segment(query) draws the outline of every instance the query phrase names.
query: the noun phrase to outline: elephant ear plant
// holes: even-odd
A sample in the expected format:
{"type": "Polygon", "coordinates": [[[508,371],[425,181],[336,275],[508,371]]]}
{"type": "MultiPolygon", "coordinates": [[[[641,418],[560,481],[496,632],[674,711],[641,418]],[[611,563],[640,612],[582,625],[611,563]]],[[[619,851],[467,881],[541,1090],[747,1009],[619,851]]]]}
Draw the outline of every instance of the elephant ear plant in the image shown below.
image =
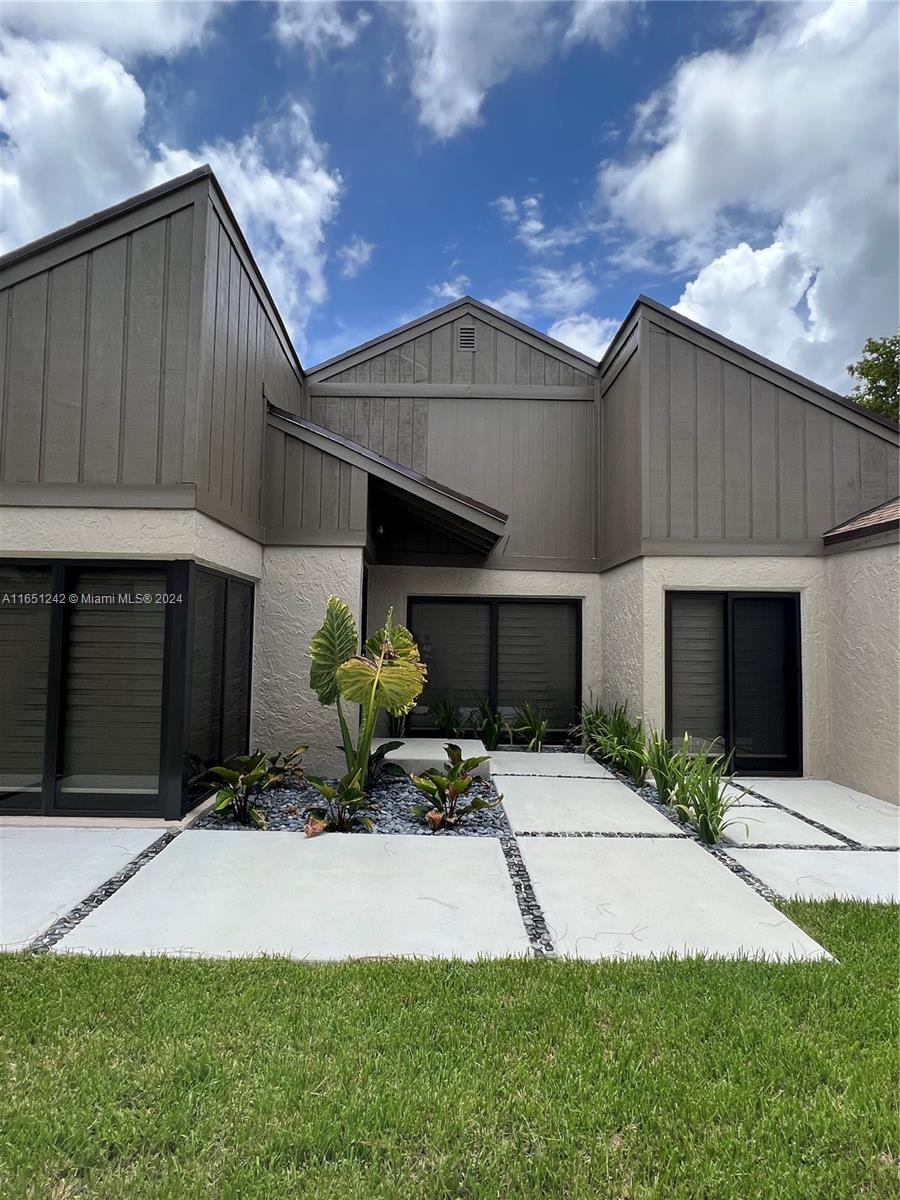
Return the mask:
{"type": "Polygon", "coordinates": [[[448,743],[444,748],[448,761],[443,771],[436,768],[427,769],[422,776],[410,775],[411,782],[427,797],[427,802],[413,807],[414,814],[423,819],[435,831],[444,828],[454,828],[466,814],[500,805],[502,796],[492,801],[480,796],[474,796],[462,805],[460,801],[474,782],[473,769],[491,756],[485,755],[463,759],[460,746],[448,743]]]}
{"type": "MultiPolygon", "coordinates": [[[[322,705],[336,705],[347,771],[338,784],[338,802],[354,807],[358,802],[357,793],[364,793],[372,771],[377,771],[385,756],[370,753],[378,712],[384,709],[391,717],[403,717],[411,711],[423,689],[426,677],[426,666],[420,661],[418,648],[407,628],[393,624],[390,608],[383,626],[366,641],[362,653],[356,652],[359,642],[356,624],[348,606],[332,595],[327,601],[325,621],[310,643],[310,685],[322,705]],[[358,730],[355,743],[342,702],[359,705],[358,730]]],[[[325,818],[328,828],[333,828],[333,810],[325,818]]],[[[320,781],[309,779],[321,792],[320,781]]]]}

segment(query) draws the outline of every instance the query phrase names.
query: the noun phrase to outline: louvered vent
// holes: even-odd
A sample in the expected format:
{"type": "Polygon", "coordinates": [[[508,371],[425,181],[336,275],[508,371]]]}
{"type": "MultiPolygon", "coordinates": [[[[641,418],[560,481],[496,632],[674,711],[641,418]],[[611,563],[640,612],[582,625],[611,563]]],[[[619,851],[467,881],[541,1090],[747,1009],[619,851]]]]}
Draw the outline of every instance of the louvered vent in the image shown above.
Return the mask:
{"type": "Polygon", "coordinates": [[[459,326],[457,334],[457,351],[463,351],[474,352],[476,349],[476,328],[473,326],[459,326]]]}

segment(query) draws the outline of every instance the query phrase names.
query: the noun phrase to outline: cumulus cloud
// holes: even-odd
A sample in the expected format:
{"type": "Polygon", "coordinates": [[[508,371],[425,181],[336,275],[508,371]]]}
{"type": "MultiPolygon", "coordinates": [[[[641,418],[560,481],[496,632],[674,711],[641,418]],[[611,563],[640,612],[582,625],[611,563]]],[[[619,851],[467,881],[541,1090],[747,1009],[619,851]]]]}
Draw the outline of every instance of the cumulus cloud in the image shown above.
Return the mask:
{"type": "Polygon", "coordinates": [[[471,285],[471,280],[467,275],[460,273],[453,278],[429,286],[428,290],[431,297],[436,300],[448,303],[467,294],[471,285]]]}
{"type": "Polygon", "coordinates": [[[620,322],[615,319],[597,317],[585,312],[579,312],[566,317],[552,324],[547,331],[550,336],[599,361],[603,355],[619,326],[620,322]]]}
{"type": "Polygon", "coordinates": [[[5,251],[209,160],[226,191],[281,310],[302,349],[304,327],[312,307],[325,299],[325,230],[338,209],[342,185],[340,174],[328,164],[326,148],[316,140],[307,108],[297,103],[287,105],[281,117],[232,141],[219,140],[191,147],[146,143],[146,96],[135,78],[118,59],[84,40],[38,41],[0,33],[0,251],[5,251]]]}
{"type": "Polygon", "coordinates": [[[169,56],[201,43],[212,21],[224,5],[212,0],[143,0],[139,3],[87,3],[76,0],[0,0],[0,26],[10,32],[34,39],[51,39],[62,42],[75,42],[100,49],[126,61],[141,55],[169,56]]]}
{"type": "Polygon", "coordinates": [[[547,229],[542,212],[542,195],[533,194],[518,200],[509,196],[501,196],[492,202],[505,222],[514,227],[516,239],[534,254],[551,253],[583,241],[585,236],[585,230],[561,226],[547,229]]]}
{"type": "Polygon", "coordinates": [[[359,273],[370,261],[375,247],[373,243],[367,241],[358,235],[354,235],[349,242],[337,250],[337,257],[342,262],[341,271],[342,277],[348,279],[355,278],[359,273]]]}
{"type": "Polygon", "coordinates": [[[548,314],[560,318],[578,312],[596,295],[597,288],[583,263],[577,262],[562,268],[537,266],[528,271],[518,285],[491,299],[487,303],[512,316],[525,317],[535,313],[548,314]]]}
{"type": "Polygon", "coordinates": [[[598,180],[610,214],[645,243],[652,241],[666,253],[673,268],[692,271],[676,308],[689,316],[839,390],[847,391],[846,363],[856,358],[865,338],[889,332],[897,326],[897,25],[894,5],[832,4],[829,8],[779,7],[750,44],[733,51],[714,50],[683,61],[665,87],[648,98],[637,111],[632,161],[605,164],[598,180]]]}
{"type": "Polygon", "coordinates": [[[330,49],[344,50],[353,44],[371,20],[371,16],[363,10],[357,10],[351,21],[345,18],[347,6],[339,4],[336,0],[289,0],[280,3],[274,26],[276,35],[283,44],[289,46],[300,45],[312,56],[325,57],[330,49]]]}
{"type": "Polygon", "coordinates": [[[518,71],[539,66],[558,51],[587,40],[609,47],[627,22],[630,5],[602,0],[587,0],[571,5],[534,0],[516,5],[497,0],[469,3],[452,0],[413,0],[401,9],[412,67],[411,87],[421,123],[440,139],[448,139],[479,122],[482,104],[489,90],[518,71]]]}

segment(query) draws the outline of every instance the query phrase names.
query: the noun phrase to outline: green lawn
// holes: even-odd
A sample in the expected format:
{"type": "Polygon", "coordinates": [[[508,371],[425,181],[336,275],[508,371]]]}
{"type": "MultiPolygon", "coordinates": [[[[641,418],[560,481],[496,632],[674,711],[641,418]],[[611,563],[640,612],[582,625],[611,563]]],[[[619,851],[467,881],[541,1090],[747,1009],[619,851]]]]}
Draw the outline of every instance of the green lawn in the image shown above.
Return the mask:
{"type": "Polygon", "coordinates": [[[58,1200],[71,1197],[304,1198],[418,1198],[742,1200],[897,1196],[897,908],[833,903],[786,905],[790,915],[841,959],[840,964],[629,963],[598,965],[554,962],[293,964],[280,960],[225,962],[4,956],[0,965],[0,1196],[58,1200]]]}

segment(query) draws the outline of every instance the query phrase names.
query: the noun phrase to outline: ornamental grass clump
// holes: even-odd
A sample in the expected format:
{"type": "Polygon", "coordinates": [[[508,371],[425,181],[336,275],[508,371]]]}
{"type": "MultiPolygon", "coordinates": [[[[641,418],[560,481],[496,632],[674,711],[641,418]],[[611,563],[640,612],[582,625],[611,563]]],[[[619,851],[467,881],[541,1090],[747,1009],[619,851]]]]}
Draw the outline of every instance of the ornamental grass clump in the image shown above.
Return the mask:
{"type": "Polygon", "coordinates": [[[696,830],[701,841],[708,844],[717,844],[721,840],[723,832],[736,822],[728,819],[728,813],[739,797],[727,795],[727,789],[733,778],[728,772],[732,756],[697,754],[690,760],[690,765],[682,780],[676,784],[671,801],[679,817],[696,830]]]}
{"type": "Polygon", "coordinates": [[[644,754],[645,769],[652,775],[659,799],[663,804],[672,805],[674,792],[683,782],[691,766],[690,738],[685,732],[681,745],[676,752],[670,741],[658,731],[652,730],[646,740],[644,754]]]}
{"type": "Polygon", "coordinates": [[[515,732],[523,734],[527,739],[526,750],[537,753],[541,752],[548,731],[548,721],[542,710],[536,708],[530,703],[526,702],[515,710],[515,732]]]}
{"type": "Polygon", "coordinates": [[[480,697],[477,706],[470,714],[473,732],[479,735],[487,750],[492,751],[497,750],[505,725],[503,717],[487,697],[480,697]]]}
{"type": "Polygon", "coordinates": [[[424,820],[435,832],[442,828],[455,828],[464,817],[473,812],[496,807],[502,800],[501,796],[492,801],[480,795],[474,796],[464,803],[460,803],[475,781],[473,770],[491,756],[485,755],[463,759],[460,746],[448,743],[444,748],[448,760],[443,770],[431,767],[420,776],[411,774],[410,779],[414,786],[426,796],[427,802],[413,807],[414,814],[424,820]]]}
{"type": "Polygon", "coordinates": [[[617,705],[592,725],[587,746],[588,751],[595,754],[621,772],[627,775],[635,787],[642,787],[646,780],[646,737],[641,718],[631,719],[628,715],[626,705],[617,705]]]}

